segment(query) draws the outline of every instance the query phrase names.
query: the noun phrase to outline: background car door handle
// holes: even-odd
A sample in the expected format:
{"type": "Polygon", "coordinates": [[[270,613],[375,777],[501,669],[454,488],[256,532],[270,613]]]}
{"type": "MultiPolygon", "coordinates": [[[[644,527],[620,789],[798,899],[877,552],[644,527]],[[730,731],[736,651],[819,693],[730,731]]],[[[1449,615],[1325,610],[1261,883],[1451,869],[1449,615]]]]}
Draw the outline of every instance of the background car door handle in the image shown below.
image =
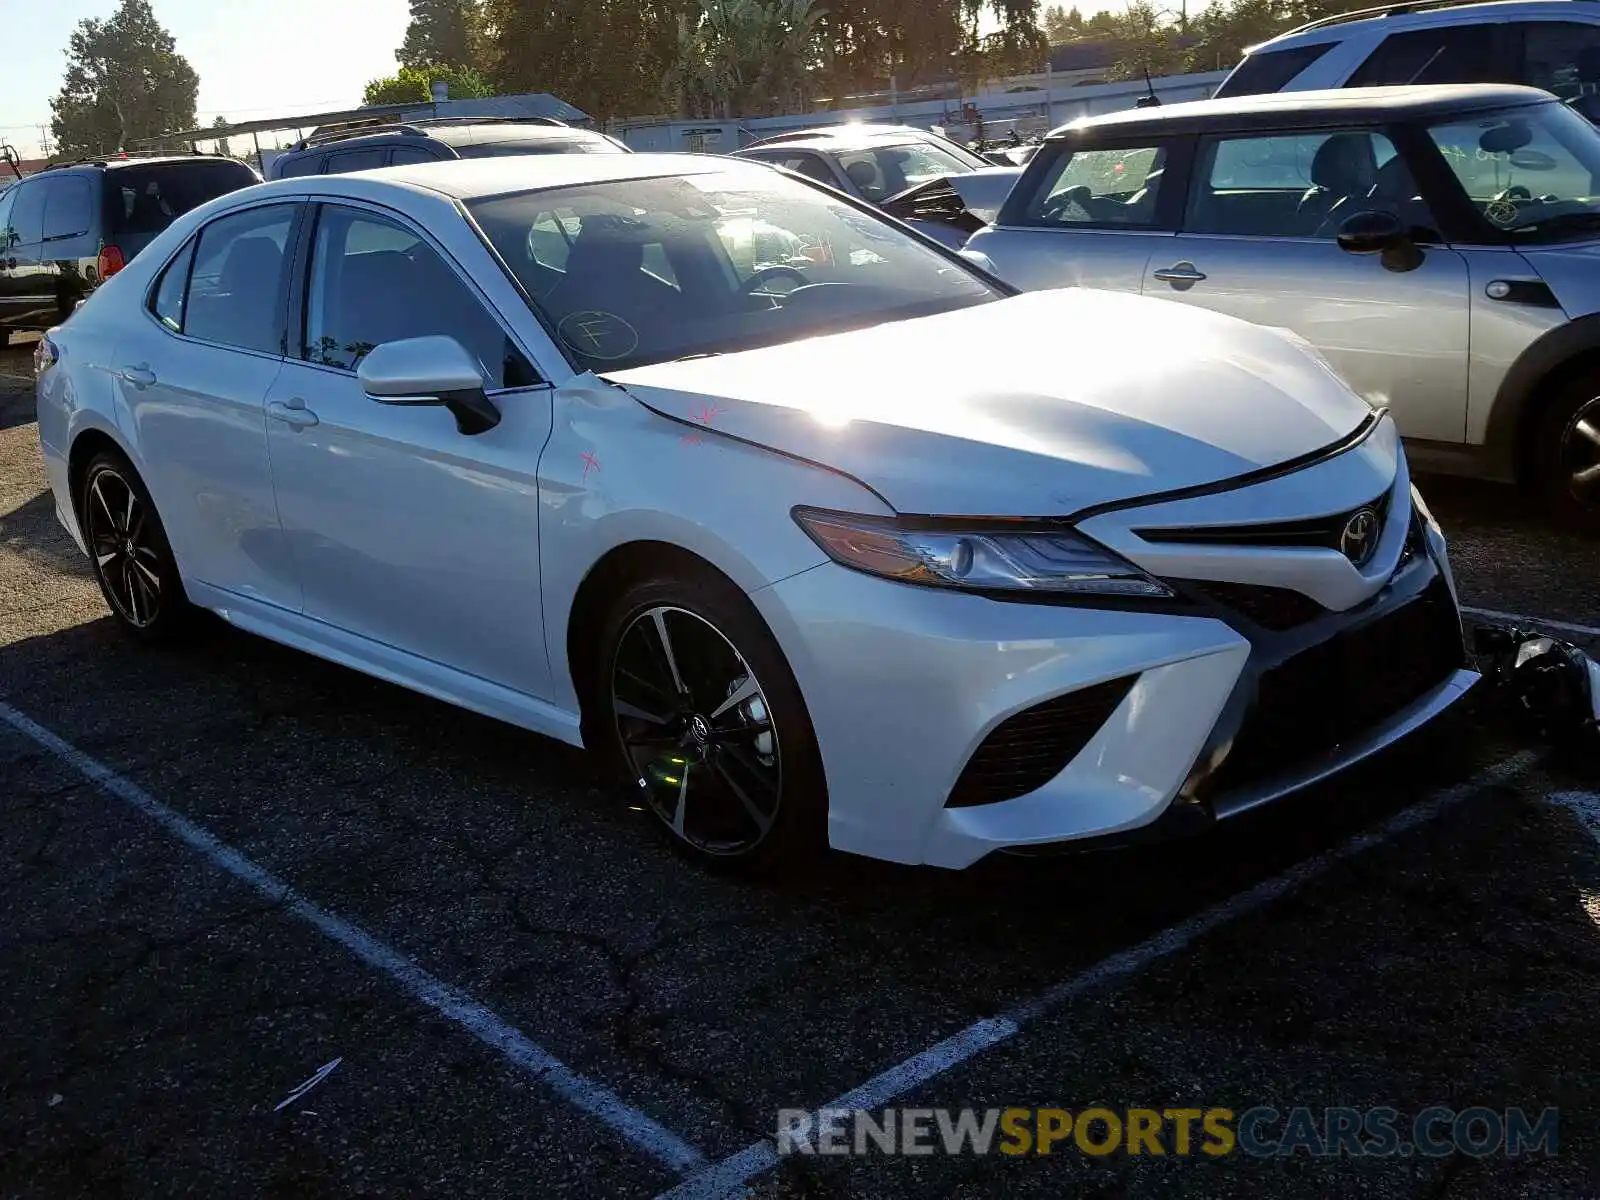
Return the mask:
{"type": "Polygon", "coordinates": [[[152,385],[158,381],[156,375],[144,365],[124,367],[117,372],[117,377],[124,382],[129,384],[137,389],[142,389],[152,385]]]}
{"type": "Polygon", "coordinates": [[[296,397],[286,401],[272,401],[267,404],[267,413],[269,417],[283,422],[295,428],[306,428],[319,424],[319,419],[315,413],[306,408],[303,399],[296,397]]]}
{"type": "Polygon", "coordinates": [[[1197,270],[1193,263],[1185,261],[1177,263],[1170,267],[1157,269],[1153,272],[1154,278],[1173,283],[1193,283],[1206,280],[1206,274],[1197,270]]]}

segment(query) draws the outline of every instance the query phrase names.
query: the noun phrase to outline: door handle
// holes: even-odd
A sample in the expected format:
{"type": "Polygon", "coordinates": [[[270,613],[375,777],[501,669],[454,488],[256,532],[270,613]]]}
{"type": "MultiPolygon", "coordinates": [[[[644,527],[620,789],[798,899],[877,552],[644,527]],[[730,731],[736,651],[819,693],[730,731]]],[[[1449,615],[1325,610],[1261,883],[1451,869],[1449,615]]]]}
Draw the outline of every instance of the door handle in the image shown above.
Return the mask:
{"type": "Polygon", "coordinates": [[[157,376],[143,364],[136,366],[128,366],[121,369],[116,373],[118,379],[138,389],[142,389],[157,383],[157,376]]]}
{"type": "Polygon", "coordinates": [[[294,428],[306,428],[319,424],[319,419],[315,413],[305,407],[304,399],[298,397],[294,397],[287,401],[272,401],[267,404],[267,415],[294,428]]]}
{"type": "Polygon", "coordinates": [[[1197,270],[1192,262],[1182,261],[1170,267],[1157,269],[1153,273],[1154,278],[1176,284],[1190,284],[1207,279],[1206,274],[1197,270]]]}

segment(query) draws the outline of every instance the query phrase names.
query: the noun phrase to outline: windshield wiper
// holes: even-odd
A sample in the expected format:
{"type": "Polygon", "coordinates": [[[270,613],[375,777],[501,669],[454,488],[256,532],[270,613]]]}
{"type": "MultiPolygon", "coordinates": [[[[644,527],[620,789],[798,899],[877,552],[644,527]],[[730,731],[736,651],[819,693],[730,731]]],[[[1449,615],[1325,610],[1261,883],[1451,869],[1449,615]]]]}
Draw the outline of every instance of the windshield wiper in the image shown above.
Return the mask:
{"type": "Polygon", "coordinates": [[[702,351],[688,354],[665,361],[672,362],[680,362],[717,357],[724,353],[721,351],[702,351]]]}

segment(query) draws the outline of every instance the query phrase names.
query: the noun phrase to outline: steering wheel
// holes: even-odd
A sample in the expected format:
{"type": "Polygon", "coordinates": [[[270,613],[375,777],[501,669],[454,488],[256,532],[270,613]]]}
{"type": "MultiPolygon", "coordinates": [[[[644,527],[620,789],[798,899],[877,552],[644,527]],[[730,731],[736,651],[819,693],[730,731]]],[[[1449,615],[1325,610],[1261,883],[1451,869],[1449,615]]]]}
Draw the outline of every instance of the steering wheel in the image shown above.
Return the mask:
{"type": "Polygon", "coordinates": [[[807,286],[811,282],[801,270],[787,265],[777,264],[759,268],[742,286],[741,291],[747,294],[754,293],[771,278],[777,276],[790,278],[794,281],[796,289],[807,286]]]}

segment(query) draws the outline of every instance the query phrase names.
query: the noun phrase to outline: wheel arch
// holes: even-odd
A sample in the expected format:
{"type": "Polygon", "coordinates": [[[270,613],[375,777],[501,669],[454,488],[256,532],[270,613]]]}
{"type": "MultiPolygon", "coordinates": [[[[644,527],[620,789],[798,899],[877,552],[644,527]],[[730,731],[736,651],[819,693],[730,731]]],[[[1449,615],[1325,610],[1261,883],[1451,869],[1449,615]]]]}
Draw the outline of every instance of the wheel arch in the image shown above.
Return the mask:
{"type": "Polygon", "coordinates": [[[1486,430],[1485,448],[1520,485],[1531,482],[1536,455],[1535,436],[1546,408],[1567,382],[1588,372],[1600,373],[1600,314],[1587,315],[1552,329],[1528,346],[1509,369],[1496,394],[1486,430]]]}
{"type": "Polygon", "coordinates": [[[97,424],[87,424],[73,434],[67,454],[68,485],[74,519],[79,521],[81,530],[80,496],[85,470],[94,457],[103,452],[110,452],[128,462],[148,491],[148,481],[135,457],[114,433],[97,424]]]}

